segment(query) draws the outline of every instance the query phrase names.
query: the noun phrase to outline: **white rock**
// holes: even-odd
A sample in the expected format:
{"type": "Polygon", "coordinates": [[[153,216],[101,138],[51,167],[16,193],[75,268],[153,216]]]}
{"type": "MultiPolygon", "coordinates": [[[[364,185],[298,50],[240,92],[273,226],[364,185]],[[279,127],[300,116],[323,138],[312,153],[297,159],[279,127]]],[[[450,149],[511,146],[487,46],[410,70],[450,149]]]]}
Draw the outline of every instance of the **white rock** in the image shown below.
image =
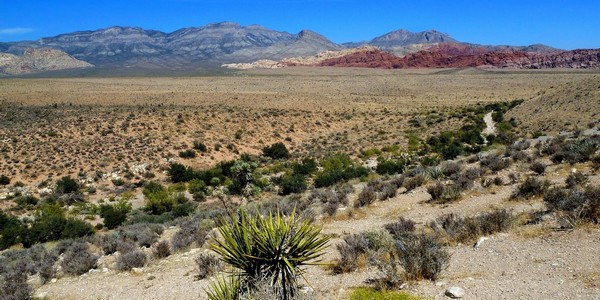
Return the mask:
{"type": "Polygon", "coordinates": [[[42,299],[47,297],[48,293],[46,292],[38,292],[40,293],[36,293],[35,298],[42,299]]]}
{"type": "Polygon", "coordinates": [[[463,297],[465,293],[464,289],[463,289],[460,287],[452,286],[454,287],[450,287],[445,291],[445,295],[451,298],[455,298],[454,299],[463,297]]]}
{"type": "Polygon", "coordinates": [[[144,269],[142,268],[132,268],[132,273],[137,274],[142,274],[144,271],[144,269]]]}
{"type": "Polygon", "coordinates": [[[56,283],[57,282],[57,278],[52,278],[50,282],[52,283],[56,283]]]}

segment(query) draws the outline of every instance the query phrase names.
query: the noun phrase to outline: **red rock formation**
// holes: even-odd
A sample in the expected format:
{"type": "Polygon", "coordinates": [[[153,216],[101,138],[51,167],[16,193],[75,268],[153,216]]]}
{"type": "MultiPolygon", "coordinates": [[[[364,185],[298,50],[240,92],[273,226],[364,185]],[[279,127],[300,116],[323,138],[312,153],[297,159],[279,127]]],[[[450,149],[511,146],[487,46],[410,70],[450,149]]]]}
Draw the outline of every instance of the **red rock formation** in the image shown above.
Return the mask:
{"type": "Polygon", "coordinates": [[[600,68],[600,49],[578,50],[544,54],[512,50],[500,51],[490,51],[484,47],[451,43],[437,45],[427,50],[421,51],[407,55],[401,58],[377,49],[371,49],[367,51],[355,52],[345,56],[328,59],[322,62],[317,66],[356,67],[381,68],[387,69],[406,68],[453,68],[476,67],[532,69],[559,68],[600,68]]]}

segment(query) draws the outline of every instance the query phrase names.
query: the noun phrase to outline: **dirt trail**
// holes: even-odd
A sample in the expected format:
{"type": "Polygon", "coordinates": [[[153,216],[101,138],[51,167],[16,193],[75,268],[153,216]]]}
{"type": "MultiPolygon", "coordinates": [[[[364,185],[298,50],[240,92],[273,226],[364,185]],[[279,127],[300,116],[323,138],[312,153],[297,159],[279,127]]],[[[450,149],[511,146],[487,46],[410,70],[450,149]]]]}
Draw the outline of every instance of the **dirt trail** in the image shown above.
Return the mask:
{"type": "Polygon", "coordinates": [[[486,125],[486,127],[483,132],[484,135],[496,134],[497,129],[496,131],[495,123],[492,116],[493,112],[489,112],[489,113],[485,115],[483,119],[486,125]]]}

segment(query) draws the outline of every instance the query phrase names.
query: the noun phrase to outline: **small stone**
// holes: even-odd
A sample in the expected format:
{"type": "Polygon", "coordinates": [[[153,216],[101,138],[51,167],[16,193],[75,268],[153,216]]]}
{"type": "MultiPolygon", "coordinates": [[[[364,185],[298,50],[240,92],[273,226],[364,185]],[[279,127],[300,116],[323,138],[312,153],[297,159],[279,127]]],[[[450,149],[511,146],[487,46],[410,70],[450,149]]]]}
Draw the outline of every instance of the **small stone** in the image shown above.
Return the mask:
{"type": "Polygon", "coordinates": [[[48,294],[47,292],[40,292],[36,294],[35,297],[35,298],[42,299],[46,298],[48,294]]]}
{"type": "Polygon", "coordinates": [[[458,298],[462,298],[464,295],[464,289],[463,289],[460,287],[452,286],[454,287],[450,287],[445,291],[445,295],[449,297],[454,299],[458,298]]]}
{"type": "Polygon", "coordinates": [[[103,267],[102,272],[105,273],[109,272],[109,269],[108,268],[104,268],[103,267]]]}
{"type": "Polygon", "coordinates": [[[142,274],[144,271],[144,269],[142,268],[132,268],[132,273],[137,274],[142,274]]]}
{"type": "Polygon", "coordinates": [[[49,281],[52,283],[56,283],[57,282],[57,278],[53,278],[49,281]]]}

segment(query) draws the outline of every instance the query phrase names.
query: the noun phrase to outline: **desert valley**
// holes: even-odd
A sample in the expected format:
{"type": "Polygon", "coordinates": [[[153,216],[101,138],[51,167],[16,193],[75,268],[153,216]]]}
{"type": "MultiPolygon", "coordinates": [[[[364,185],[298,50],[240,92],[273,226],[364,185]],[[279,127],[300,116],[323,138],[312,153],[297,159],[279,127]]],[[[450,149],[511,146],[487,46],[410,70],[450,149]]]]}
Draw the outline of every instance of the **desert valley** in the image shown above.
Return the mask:
{"type": "Polygon", "coordinates": [[[218,23],[166,33],[129,26],[71,33],[33,41],[0,43],[0,191],[0,299],[598,299],[600,288],[600,49],[562,50],[543,45],[519,46],[488,46],[464,43],[438,31],[414,32],[398,30],[365,42],[337,44],[308,29],[295,34],[230,23],[218,23]]]}

